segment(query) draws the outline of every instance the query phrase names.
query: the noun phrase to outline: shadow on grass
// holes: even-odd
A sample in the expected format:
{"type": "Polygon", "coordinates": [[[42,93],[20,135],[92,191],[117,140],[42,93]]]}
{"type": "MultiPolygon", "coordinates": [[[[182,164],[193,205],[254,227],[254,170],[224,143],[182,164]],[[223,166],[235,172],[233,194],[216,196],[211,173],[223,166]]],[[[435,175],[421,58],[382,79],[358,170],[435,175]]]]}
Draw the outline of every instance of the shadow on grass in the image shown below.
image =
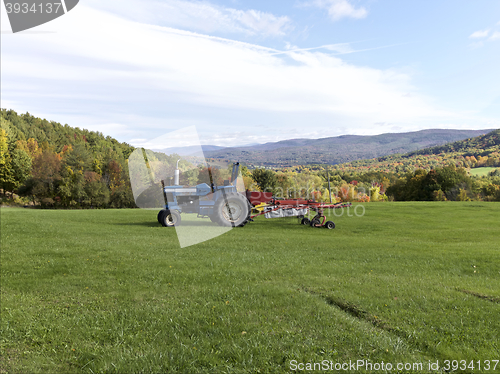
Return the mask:
{"type": "MultiPolygon", "coordinates": [[[[186,223],[184,220],[181,224],[182,226],[193,227],[221,227],[214,223],[203,221],[199,222],[193,221],[187,221],[186,223]]],[[[128,223],[115,223],[115,225],[124,226],[135,226],[152,227],[156,227],[160,228],[162,227],[160,223],[154,222],[130,222],[128,223]]]]}
{"type": "Polygon", "coordinates": [[[131,222],[127,223],[116,223],[113,225],[124,226],[135,226],[152,227],[160,227],[162,226],[158,223],[152,222],[131,222]]]}

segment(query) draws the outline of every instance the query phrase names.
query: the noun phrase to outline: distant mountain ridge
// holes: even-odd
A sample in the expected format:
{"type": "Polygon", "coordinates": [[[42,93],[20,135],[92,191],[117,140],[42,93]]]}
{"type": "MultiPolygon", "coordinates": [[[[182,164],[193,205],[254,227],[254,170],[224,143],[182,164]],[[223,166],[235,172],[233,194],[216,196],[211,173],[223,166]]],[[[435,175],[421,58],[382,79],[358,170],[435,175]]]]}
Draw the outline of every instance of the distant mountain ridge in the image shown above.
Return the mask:
{"type": "Polygon", "coordinates": [[[369,159],[394,154],[413,152],[425,148],[442,145],[487,134],[494,129],[478,130],[463,130],[430,129],[413,132],[399,133],[389,133],[371,136],[347,135],[317,139],[295,139],[244,147],[223,148],[204,151],[206,157],[223,159],[236,160],[251,166],[261,166],[280,167],[313,164],[339,164],[356,160],[369,159]]]}

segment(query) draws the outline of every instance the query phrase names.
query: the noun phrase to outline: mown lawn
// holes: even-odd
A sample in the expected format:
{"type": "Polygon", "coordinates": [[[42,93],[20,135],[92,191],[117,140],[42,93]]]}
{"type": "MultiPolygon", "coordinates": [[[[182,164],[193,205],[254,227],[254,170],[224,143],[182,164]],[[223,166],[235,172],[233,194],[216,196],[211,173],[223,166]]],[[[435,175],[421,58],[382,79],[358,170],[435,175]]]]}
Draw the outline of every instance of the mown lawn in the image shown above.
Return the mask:
{"type": "Polygon", "coordinates": [[[470,174],[473,176],[486,176],[491,172],[497,169],[499,169],[495,167],[482,167],[478,168],[474,168],[470,169],[470,174]]]}
{"type": "MultiPolygon", "coordinates": [[[[174,229],[160,227],[156,220],[156,212],[141,210],[106,210],[66,211],[1,208],[1,346],[0,373],[285,373],[295,368],[293,363],[345,362],[363,360],[373,363],[422,363],[423,371],[418,368],[411,372],[428,372],[428,362],[444,365],[446,360],[474,360],[475,369],[456,370],[460,372],[500,372],[500,364],[493,368],[500,355],[500,204],[471,202],[368,203],[365,216],[332,217],[338,227],[334,230],[316,229],[299,225],[295,219],[261,219],[204,243],[180,249],[174,229]],[[485,360],[490,360],[490,371],[485,371],[485,360]]],[[[345,372],[399,372],[367,370],[363,367],[345,372]]]]}

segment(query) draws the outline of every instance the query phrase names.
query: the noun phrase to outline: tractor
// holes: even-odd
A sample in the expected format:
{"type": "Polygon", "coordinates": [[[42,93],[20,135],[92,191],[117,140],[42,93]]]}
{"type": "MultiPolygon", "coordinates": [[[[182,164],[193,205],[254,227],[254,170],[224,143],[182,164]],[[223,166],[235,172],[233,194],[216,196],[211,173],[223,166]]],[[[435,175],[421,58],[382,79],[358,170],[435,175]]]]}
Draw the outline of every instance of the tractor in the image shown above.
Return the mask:
{"type": "MultiPolygon", "coordinates": [[[[242,194],[237,191],[236,185],[239,173],[239,163],[233,163],[231,179],[224,181],[224,185],[218,187],[212,182],[210,186],[206,183],[202,183],[192,187],[181,186],[179,183],[178,161],[174,176],[174,185],[166,187],[164,181],[161,181],[165,204],[163,209],[159,211],[157,218],[159,223],[165,227],[173,227],[181,224],[181,214],[190,213],[196,213],[198,218],[208,218],[213,222],[225,227],[242,227],[250,220],[251,206],[247,198],[242,194]]],[[[212,181],[212,177],[211,173],[209,168],[210,181],[212,181]]]]}

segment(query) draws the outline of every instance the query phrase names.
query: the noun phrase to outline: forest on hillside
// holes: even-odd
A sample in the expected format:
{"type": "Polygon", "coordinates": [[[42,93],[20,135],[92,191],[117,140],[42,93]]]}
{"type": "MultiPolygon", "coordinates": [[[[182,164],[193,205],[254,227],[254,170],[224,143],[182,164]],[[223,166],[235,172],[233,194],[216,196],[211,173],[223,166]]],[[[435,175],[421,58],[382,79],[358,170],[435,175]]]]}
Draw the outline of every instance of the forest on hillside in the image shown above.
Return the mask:
{"type": "Polygon", "coordinates": [[[2,109],[0,115],[0,187],[5,198],[13,200],[13,192],[24,198],[21,202],[31,201],[35,205],[43,207],[109,207],[118,208],[135,206],[128,176],[126,161],[134,148],[126,143],[120,143],[115,139],[100,133],[72,127],[48,120],[35,117],[28,113],[18,114],[12,110],[2,109]]]}
{"type": "MultiPolygon", "coordinates": [[[[242,167],[243,183],[247,189],[273,192],[276,197],[291,198],[309,198],[327,202],[407,200],[473,200],[500,201],[500,168],[484,176],[471,176],[468,172],[469,168],[486,167],[500,167],[500,129],[486,135],[406,154],[393,155],[335,165],[303,165],[270,169],[242,167]]],[[[40,207],[63,208],[121,208],[136,207],[130,181],[128,160],[134,151],[134,147],[98,132],[81,129],[35,117],[28,113],[19,115],[15,111],[2,109],[0,113],[0,187],[3,203],[29,204],[40,207]]],[[[160,178],[171,184],[168,179],[179,156],[148,151],[147,171],[132,168],[133,178],[157,188],[160,178]]],[[[205,182],[209,183],[208,169],[206,165],[197,165],[183,159],[179,165],[181,172],[181,184],[192,185],[205,182]]],[[[215,183],[220,184],[230,176],[230,168],[210,168],[215,183]]],[[[218,162],[214,159],[206,159],[212,166],[218,162]]]]}
{"type": "MultiPolygon", "coordinates": [[[[0,114],[0,203],[11,205],[29,205],[45,208],[132,208],[136,207],[129,174],[129,157],[134,154],[135,148],[102,133],[76,128],[36,117],[28,113],[19,114],[12,110],[1,109],[0,114]]],[[[148,157],[143,159],[142,152],[136,153],[148,169],[131,167],[133,182],[158,190],[162,178],[166,184],[172,183],[173,170],[180,156],[176,154],[167,155],[162,153],[146,150],[148,157]]],[[[231,167],[225,163],[226,168],[208,167],[204,164],[197,165],[185,159],[179,163],[182,184],[191,185],[210,182],[208,170],[210,169],[214,182],[220,184],[231,175],[231,167]]],[[[216,164],[216,160],[208,159],[209,164],[216,164]]],[[[138,196],[138,203],[143,196],[138,196]]]]}

